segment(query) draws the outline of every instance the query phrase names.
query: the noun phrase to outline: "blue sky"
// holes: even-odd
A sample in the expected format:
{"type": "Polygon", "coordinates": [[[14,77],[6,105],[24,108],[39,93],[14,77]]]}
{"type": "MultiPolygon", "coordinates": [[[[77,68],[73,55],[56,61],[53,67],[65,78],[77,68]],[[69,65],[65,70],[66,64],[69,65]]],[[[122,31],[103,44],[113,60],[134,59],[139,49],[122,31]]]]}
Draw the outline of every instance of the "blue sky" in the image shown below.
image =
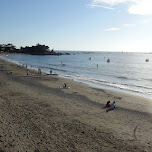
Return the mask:
{"type": "Polygon", "coordinates": [[[48,45],[50,49],[54,48],[56,50],[71,50],[94,51],[133,51],[152,52],[152,0],[0,0],[0,44],[12,43],[18,47],[23,46],[30,46],[35,45],[38,43],[48,45]]]}

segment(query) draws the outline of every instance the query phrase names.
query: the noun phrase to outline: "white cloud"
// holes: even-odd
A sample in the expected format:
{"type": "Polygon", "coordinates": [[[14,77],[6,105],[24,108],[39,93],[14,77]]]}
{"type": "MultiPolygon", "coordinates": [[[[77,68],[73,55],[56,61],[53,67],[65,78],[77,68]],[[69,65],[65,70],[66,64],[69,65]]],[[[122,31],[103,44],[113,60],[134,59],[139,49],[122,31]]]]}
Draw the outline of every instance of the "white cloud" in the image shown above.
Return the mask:
{"type": "Polygon", "coordinates": [[[137,3],[131,6],[128,10],[130,14],[134,14],[145,15],[152,15],[152,0],[142,0],[137,3]]]}
{"type": "Polygon", "coordinates": [[[136,25],[134,24],[124,24],[125,27],[134,27],[136,25]]]}
{"type": "Polygon", "coordinates": [[[98,6],[105,8],[110,9],[108,8],[113,8],[117,5],[126,3],[127,5],[128,3],[128,12],[131,14],[146,15],[152,15],[152,0],[92,0],[92,4],[91,2],[90,6],[95,7],[100,7],[98,6]]]}
{"type": "Polygon", "coordinates": [[[91,2],[96,3],[102,3],[107,4],[113,6],[121,3],[130,2],[131,1],[132,2],[137,0],[94,0],[91,2]]]}
{"type": "Polygon", "coordinates": [[[139,23],[142,24],[147,24],[151,22],[152,22],[152,19],[151,18],[147,18],[147,19],[140,20],[139,23]]]}
{"type": "Polygon", "coordinates": [[[120,30],[120,28],[116,28],[112,27],[113,28],[108,28],[104,30],[106,31],[116,31],[120,30]]]}
{"type": "Polygon", "coordinates": [[[98,4],[92,4],[88,6],[93,7],[101,7],[107,9],[115,9],[112,7],[105,6],[98,4]]]}

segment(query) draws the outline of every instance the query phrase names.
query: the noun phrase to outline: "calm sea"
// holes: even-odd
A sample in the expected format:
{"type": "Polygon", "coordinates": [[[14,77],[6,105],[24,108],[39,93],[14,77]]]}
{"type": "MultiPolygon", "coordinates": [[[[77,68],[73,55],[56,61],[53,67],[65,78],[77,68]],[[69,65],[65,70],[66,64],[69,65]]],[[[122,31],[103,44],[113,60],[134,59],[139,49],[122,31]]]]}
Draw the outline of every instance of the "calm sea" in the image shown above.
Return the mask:
{"type": "Polygon", "coordinates": [[[75,52],[71,51],[73,52],[68,52],[72,55],[53,56],[49,55],[44,56],[30,55],[3,55],[2,58],[18,64],[22,64],[26,65],[30,68],[36,69],[41,68],[41,71],[48,73],[52,70],[52,71],[60,76],[83,82],[88,84],[94,87],[110,89],[120,91],[136,94],[150,98],[152,98],[152,53],[126,53],[118,52],[120,53],[102,52],[75,52]],[[148,58],[150,62],[144,62],[148,58]],[[110,62],[107,62],[107,59],[110,59],[110,62]]]}

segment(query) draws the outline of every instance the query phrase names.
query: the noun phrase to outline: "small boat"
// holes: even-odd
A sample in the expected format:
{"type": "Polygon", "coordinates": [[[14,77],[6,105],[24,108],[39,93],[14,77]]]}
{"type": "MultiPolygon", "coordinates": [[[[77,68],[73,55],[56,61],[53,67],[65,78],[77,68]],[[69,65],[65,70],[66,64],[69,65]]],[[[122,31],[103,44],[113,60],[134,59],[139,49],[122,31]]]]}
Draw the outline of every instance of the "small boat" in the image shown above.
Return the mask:
{"type": "Polygon", "coordinates": [[[89,60],[93,60],[92,56],[91,58],[90,56],[89,60]]]}
{"type": "Polygon", "coordinates": [[[110,62],[110,59],[108,57],[107,62],[110,62]]]}
{"type": "Polygon", "coordinates": [[[149,61],[148,57],[145,61],[145,62],[149,62],[149,61]]]}

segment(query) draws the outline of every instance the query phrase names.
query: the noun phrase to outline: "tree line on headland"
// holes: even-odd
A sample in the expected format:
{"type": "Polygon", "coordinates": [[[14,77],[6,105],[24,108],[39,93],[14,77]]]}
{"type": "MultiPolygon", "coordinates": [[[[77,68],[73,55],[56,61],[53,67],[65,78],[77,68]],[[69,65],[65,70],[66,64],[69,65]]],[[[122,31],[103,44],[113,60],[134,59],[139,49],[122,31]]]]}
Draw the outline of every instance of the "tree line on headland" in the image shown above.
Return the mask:
{"type": "Polygon", "coordinates": [[[62,53],[56,52],[52,49],[51,51],[48,46],[39,44],[39,43],[35,46],[28,47],[30,46],[22,47],[21,45],[20,49],[17,49],[15,45],[8,43],[10,44],[0,44],[0,52],[3,53],[20,53],[34,55],[69,55],[69,53],[62,53]]]}

